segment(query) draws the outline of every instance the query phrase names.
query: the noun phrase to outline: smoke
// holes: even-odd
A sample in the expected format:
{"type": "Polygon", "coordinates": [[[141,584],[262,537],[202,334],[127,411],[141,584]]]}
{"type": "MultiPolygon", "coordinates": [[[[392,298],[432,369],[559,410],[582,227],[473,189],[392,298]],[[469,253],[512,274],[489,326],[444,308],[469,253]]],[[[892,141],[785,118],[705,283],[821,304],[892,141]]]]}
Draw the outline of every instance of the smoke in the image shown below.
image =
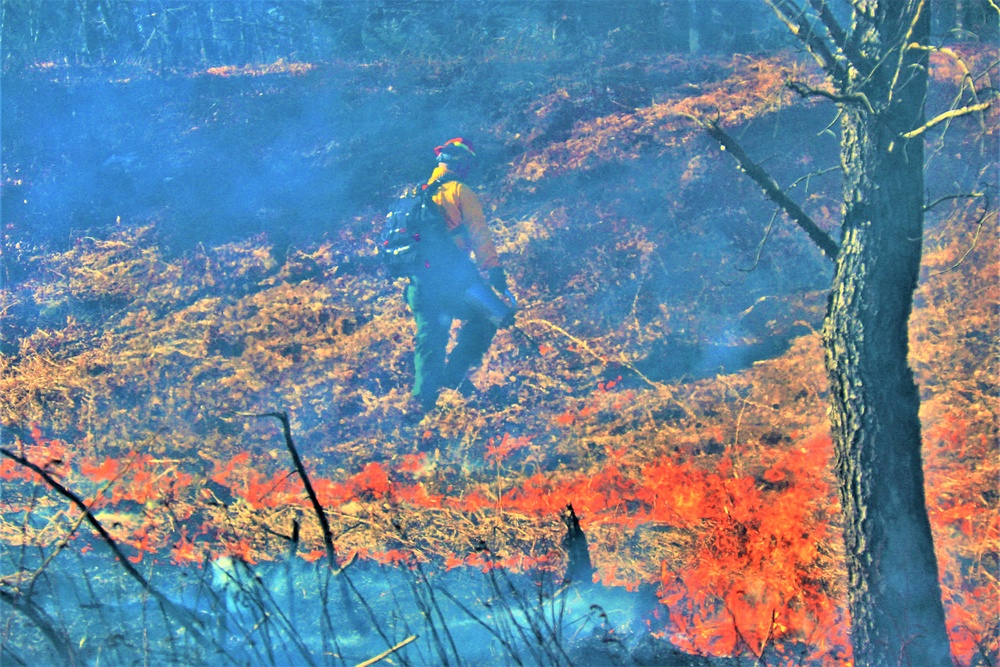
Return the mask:
{"type": "MultiPolygon", "coordinates": [[[[325,664],[332,655],[338,664],[358,664],[403,643],[398,657],[411,664],[608,664],[609,658],[627,656],[648,640],[649,628],[660,605],[651,587],[634,592],[587,583],[566,584],[553,572],[517,574],[498,569],[484,571],[467,566],[445,570],[428,563],[385,566],[371,561],[359,561],[334,576],[322,560],[311,564],[299,558],[253,565],[226,556],[199,566],[156,568],[151,582],[199,621],[203,639],[198,641],[172,625],[169,618],[157,612],[155,602],[126,577],[120,576],[102,546],[78,557],[50,564],[31,592],[31,604],[39,616],[50,620],[52,636],[84,637],[78,644],[47,645],[28,624],[9,648],[15,652],[31,649],[38,658],[73,659],[86,663],[109,660],[123,664],[144,658],[165,664],[209,664],[220,659],[241,664],[325,664]],[[56,648],[73,655],[52,655],[56,648]]],[[[15,615],[11,622],[23,625],[23,618],[15,615]]],[[[659,651],[671,650],[665,642],[659,651]]]]}
{"type": "MultiPolygon", "coordinates": [[[[409,72],[385,74],[358,66],[332,65],[301,75],[276,74],[227,76],[169,73],[126,81],[104,80],[88,71],[80,81],[54,81],[37,72],[4,80],[4,163],[16,171],[21,185],[4,189],[4,216],[7,238],[41,244],[69,245],[74,237],[116,224],[157,224],[166,244],[179,253],[198,243],[213,245],[264,233],[278,246],[315,244],[361,211],[381,207],[399,186],[427,179],[433,165],[432,147],[453,135],[481,136],[485,120],[481,102],[436,85],[429,88],[409,72]],[[371,80],[358,84],[358,76],[371,80]]],[[[492,149],[483,141],[485,155],[492,149]]]]}
{"type": "Polygon", "coordinates": [[[338,172],[329,154],[341,142],[345,124],[336,118],[346,110],[332,86],[302,86],[291,92],[272,76],[249,86],[206,75],[192,77],[179,74],[124,83],[90,80],[69,84],[38,79],[4,81],[4,162],[18,167],[23,183],[14,202],[5,198],[4,216],[8,236],[40,242],[66,243],[75,229],[80,233],[122,221],[127,225],[153,217],[160,222],[164,235],[180,249],[193,242],[219,243],[263,232],[289,235],[301,242],[348,207],[336,205],[344,195],[345,174],[338,172]]]}

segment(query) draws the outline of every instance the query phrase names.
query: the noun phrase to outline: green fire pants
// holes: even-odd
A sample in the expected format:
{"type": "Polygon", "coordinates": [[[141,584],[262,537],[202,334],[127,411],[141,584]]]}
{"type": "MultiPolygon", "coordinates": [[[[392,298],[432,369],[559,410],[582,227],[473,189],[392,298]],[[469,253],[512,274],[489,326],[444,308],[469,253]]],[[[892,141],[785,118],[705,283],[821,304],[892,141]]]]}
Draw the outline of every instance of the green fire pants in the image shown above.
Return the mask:
{"type": "Polygon", "coordinates": [[[411,283],[406,287],[405,299],[413,314],[417,328],[415,340],[415,372],[412,393],[424,410],[432,410],[442,387],[458,388],[470,370],[480,364],[484,355],[489,348],[497,329],[488,319],[464,306],[461,293],[453,287],[442,287],[429,282],[411,278],[411,283]],[[452,322],[457,319],[462,320],[456,343],[450,354],[446,354],[452,322]]]}

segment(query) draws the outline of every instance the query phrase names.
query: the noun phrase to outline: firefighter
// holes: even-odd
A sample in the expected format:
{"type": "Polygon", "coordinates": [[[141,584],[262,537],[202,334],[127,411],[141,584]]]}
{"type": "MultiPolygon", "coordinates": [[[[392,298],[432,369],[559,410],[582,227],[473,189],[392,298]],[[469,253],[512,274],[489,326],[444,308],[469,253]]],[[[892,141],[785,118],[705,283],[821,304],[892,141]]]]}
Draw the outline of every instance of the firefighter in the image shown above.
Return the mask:
{"type": "Polygon", "coordinates": [[[465,291],[478,277],[479,272],[487,272],[489,285],[503,295],[507,290],[507,280],[485,219],[480,201],[472,188],[464,183],[476,159],[475,151],[468,140],[459,137],[450,140],[434,149],[438,164],[427,183],[442,182],[432,199],[441,209],[453,245],[452,252],[441,252],[427,259],[410,278],[404,295],[416,323],[415,352],[415,374],[412,394],[422,414],[433,409],[442,388],[454,388],[468,397],[476,390],[466,375],[480,364],[496,333],[498,327],[481,312],[469,306],[465,291]],[[462,320],[455,347],[446,355],[453,320],[462,320]],[[469,252],[476,258],[474,264],[470,259],[469,252]]]}

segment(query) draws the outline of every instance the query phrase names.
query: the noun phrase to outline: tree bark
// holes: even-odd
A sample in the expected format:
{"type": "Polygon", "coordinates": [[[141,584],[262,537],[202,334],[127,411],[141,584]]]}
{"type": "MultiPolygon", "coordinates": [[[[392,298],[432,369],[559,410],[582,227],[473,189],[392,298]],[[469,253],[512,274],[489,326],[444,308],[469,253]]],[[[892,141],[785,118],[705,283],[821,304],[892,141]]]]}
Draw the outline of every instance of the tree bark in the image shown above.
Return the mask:
{"type": "Polygon", "coordinates": [[[831,412],[840,496],[844,514],[853,648],[857,665],[951,665],[933,541],[925,503],[918,390],[908,362],[908,323],[920,266],[923,223],[923,140],[900,137],[923,124],[927,81],[926,51],[906,48],[913,43],[926,44],[929,33],[928,7],[904,0],[869,1],[872,18],[859,22],[861,49],[872,66],[865,71],[851,70],[849,90],[865,94],[871,106],[845,105],[842,118],[842,164],[845,178],[842,238],[823,334],[832,396],[831,412]]]}

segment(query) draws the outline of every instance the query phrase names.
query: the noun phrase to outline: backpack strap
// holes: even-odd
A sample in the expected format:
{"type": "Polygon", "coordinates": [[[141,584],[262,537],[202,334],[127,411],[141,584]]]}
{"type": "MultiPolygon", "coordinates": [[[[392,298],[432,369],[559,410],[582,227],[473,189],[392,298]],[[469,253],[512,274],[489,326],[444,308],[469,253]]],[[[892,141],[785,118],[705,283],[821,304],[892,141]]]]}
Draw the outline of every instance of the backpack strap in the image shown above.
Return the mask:
{"type": "MultiPolygon", "coordinates": [[[[421,186],[421,197],[425,197],[429,201],[445,183],[457,181],[459,180],[454,174],[446,173],[437,179],[421,186]]],[[[460,226],[447,231],[448,236],[454,238],[464,234],[464,226],[460,226]]]]}
{"type": "Polygon", "coordinates": [[[429,183],[426,183],[421,186],[422,195],[428,197],[433,197],[437,192],[445,183],[457,180],[453,175],[445,174],[429,183]]]}

